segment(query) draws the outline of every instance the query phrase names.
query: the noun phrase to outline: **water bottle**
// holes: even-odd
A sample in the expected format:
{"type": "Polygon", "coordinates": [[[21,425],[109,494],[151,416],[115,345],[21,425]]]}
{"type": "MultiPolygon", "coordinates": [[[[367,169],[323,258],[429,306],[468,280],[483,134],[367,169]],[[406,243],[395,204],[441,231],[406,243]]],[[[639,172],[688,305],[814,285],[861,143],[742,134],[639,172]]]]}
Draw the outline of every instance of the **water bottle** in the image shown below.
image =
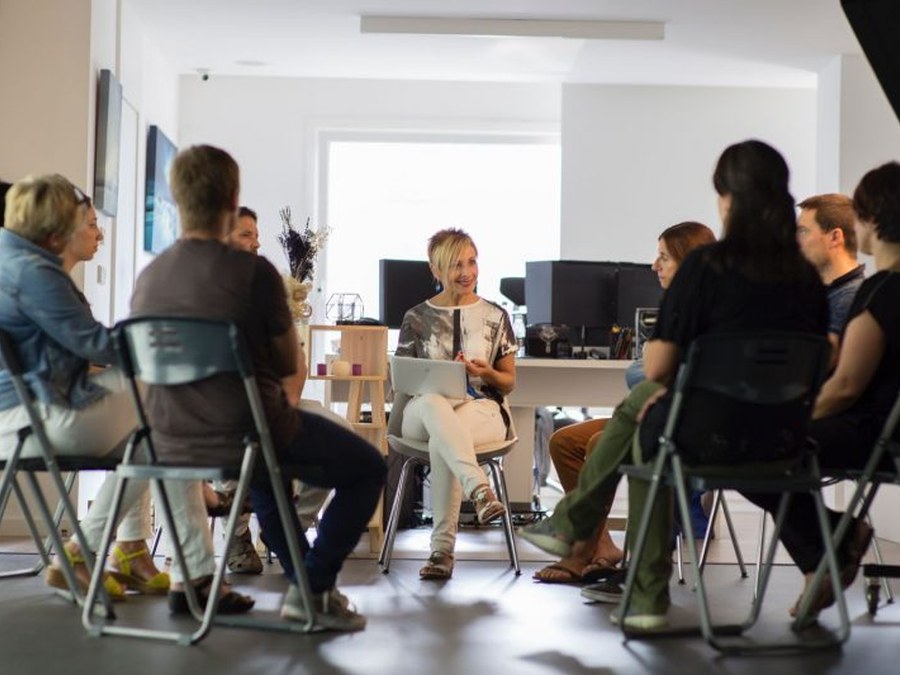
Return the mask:
{"type": "Polygon", "coordinates": [[[513,328],[517,343],[517,356],[521,357],[525,356],[525,346],[526,328],[523,314],[517,313],[513,315],[513,328]]]}

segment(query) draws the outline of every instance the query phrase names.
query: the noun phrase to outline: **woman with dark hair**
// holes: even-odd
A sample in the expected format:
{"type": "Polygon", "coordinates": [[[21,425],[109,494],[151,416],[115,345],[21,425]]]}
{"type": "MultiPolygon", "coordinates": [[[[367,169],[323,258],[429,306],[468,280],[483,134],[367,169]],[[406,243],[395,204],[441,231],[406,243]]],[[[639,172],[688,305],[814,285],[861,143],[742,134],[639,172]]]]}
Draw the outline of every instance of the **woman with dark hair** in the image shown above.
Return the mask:
{"type": "MultiPolygon", "coordinates": [[[[900,389],[900,221],[900,163],[891,162],[866,173],[853,194],[853,205],[856,215],[856,231],[860,251],[873,256],[876,273],[863,282],[850,309],[849,320],[841,337],[837,365],[817,396],[810,435],[818,445],[820,463],[825,473],[831,468],[859,469],[866,463],[900,389]]],[[[815,525],[816,519],[812,498],[799,494],[792,500],[781,535],[781,541],[809,583],[824,553],[815,525]]],[[[863,520],[856,520],[839,550],[842,586],[847,587],[855,579],[860,562],[871,541],[874,532],[863,520]]],[[[819,587],[811,606],[812,617],[833,603],[836,595],[827,576],[819,587]]],[[[772,513],[778,501],[762,495],[746,496],[772,513]]],[[[832,526],[836,525],[842,514],[829,510],[832,526]]],[[[884,468],[893,471],[893,463],[888,461],[884,468]]]]}
{"type": "MultiPolygon", "coordinates": [[[[593,582],[614,572],[623,555],[611,538],[604,519],[591,539],[576,556],[562,559],[535,572],[533,578],[537,581],[549,583],[593,582]]],[[[567,494],[573,490],[587,458],[598,442],[609,418],[595,418],[567,426],[555,431],[549,441],[549,452],[563,489],[567,494]]],[[[658,237],[657,256],[652,265],[664,290],[668,288],[679,266],[689,252],[695,248],[715,241],[715,234],[706,226],[698,222],[686,221],[667,227],[658,237]]],[[[626,372],[626,382],[629,390],[645,379],[642,360],[637,358],[626,372]]],[[[692,505],[705,520],[698,492],[692,505]]],[[[706,525],[702,522],[701,537],[706,525]]]]}
{"type": "MultiPolygon", "coordinates": [[[[794,201],[788,189],[789,172],[785,161],[775,149],[761,141],[749,140],[726,148],[719,160],[713,177],[723,224],[723,240],[689,253],[663,300],[654,334],[644,349],[646,381],[636,386],[618,408],[580,476],[578,487],[560,503],[552,517],[521,531],[524,537],[546,551],[567,556],[591,535],[598,519],[607,514],[610,495],[618,484],[618,465],[631,460],[632,444],[640,424],[642,428],[637,440],[659,438],[671,398],[667,389],[694,338],[713,333],[788,331],[825,333],[828,315],[825,291],[814,268],[802,256],[795,238],[794,201]]],[[[663,490],[653,505],[654,512],[644,554],[638,567],[630,613],[624,620],[629,627],[640,630],[664,627],[670,598],[668,588],[672,567],[668,543],[673,523],[670,491],[663,490]]],[[[643,481],[629,481],[629,526],[636,526],[643,511],[649,484],[643,481]]],[[[636,455],[654,455],[654,447],[635,446],[636,455]]],[[[715,401],[708,412],[711,419],[717,415],[715,401]]],[[[620,619],[617,610],[610,618],[616,624],[620,619]]]]}

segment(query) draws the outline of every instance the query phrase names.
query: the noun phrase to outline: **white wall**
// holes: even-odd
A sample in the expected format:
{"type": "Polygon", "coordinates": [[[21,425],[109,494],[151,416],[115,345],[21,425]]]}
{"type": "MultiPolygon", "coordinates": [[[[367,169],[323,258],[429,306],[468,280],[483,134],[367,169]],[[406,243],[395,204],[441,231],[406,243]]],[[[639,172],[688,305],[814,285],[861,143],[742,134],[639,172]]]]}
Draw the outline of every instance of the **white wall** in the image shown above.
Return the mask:
{"type": "MultiPolygon", "coordinates": [[[[150,123],[158,124],[174,137],[177,130],[177,82],[175,73],[157,49],[145,39],[127,3],[110,0],[4,0],[0,9],[0,91],[5,92],[0,112],[0,177],[13,181],[28,174],[61,173],[88,192],[93,188],[93,177],[97,74],[101,68],[110,68],[123,84],[124,95],[142,111],[142,128],[138,175],[142,177],[146,126],[150,123]]],[[[110,239],[91,263],[76,267],[73,276],[83,287],[98,321],[109,322],[111,314],[111,240],[116,234],[117,221],[100,214],[100,223],[110,239]]],[[[23,534],[27,531],[16,506],[12,503],[3,524],[3,533],[23,534]]],[[[97,476],[81,474],[79,508],[83,514],[88,494],[93,494],[97,476]]],[[[130,214],[129,227],[140,226],[140,215],[130,214]]],[[[142,185],[136,206],[142,210],[142,185]]]]}
{"type": "MultiPolygon", "coordinates": [[[[820,191],[838,191],[851,195],[861,177],[869,170],[890,160],[900,160],[900,124],[867,61],[862,56],[841,56],[836,58],[820,73],[819,100],[819,118],[827,122],[820,127],[818,166],[820,191]]],[[[900,541],[900,521],[896,516],[900,508],[900,491],[894,486],[886,486],[880,490],[872,507],[873,520],[879,537],[900,541]]],[[[851,484],[843,484],[836,487],[832,500],[841,507],[851,493],[851,484]]],[[[860,259],[867,263],[869,273],[875,272],[870,257],[864,256],[860,259]]]]}
{"type": "Polygon", "coordinates": [[[565,85],[563,89],[562,114],[562,226],[561,255],[562,259],[653,261],[659,231],[681,220],[699,220],[718,233],[721,229],[711,179],[716,160],[726,145],[750,138],[763,139],[782,151],[792,171],[792,193],[800,200],[815,190],[816,90],[638,86],[565,85]]]}
{"type": "MultiPolygon", "coordinates": [[[[314,225],[322,225],[315,195],[319,137],[333,131],[415,131],[439,129],[470,132],[508,130],[544,132],[558,132],[560,91],[557,85],[289,79],[271,78],[212,77],[205,83],[194,75],[181,78],[180,147],[207,142],[227,149],[240,164],[242,176],[241,201],[259,212],[262,246],[261,252],[277,266],[286,269],[286,262],[275,237],[280,229],[278,210],[289,204],[299,225],[310,215],[314,225]]],[[[403,236],[403,232],[381,232],[373,236],[403,236]]]]}
{"type": "Polygon", "coordinates": [[[12,182],[29,174],[61,173],[83,188],[87,184],[90,75],[90,0],[45,1],[21,0],[4,0],[0,12],[0,89],[3,100],[0,111],[0,177],[12,182]]]}

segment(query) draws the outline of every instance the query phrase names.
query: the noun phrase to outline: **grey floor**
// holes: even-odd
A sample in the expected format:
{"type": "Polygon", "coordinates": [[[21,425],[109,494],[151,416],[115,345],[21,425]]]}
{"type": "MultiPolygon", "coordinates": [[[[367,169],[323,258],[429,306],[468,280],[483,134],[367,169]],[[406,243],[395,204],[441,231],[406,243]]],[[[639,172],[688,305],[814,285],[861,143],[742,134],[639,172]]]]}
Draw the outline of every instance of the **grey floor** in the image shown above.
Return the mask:
{"type": "MultiPolygon", "coordinates": [[[[454,578],[442,583],[418,581],[426,531],[400,532],[395,561],[389,575],[381,574],[362,541],[358,555],[347,562],[339,584],[369,619],[368,629],[358,634],[285,635],[218,627],[199,646],[187,647],[115,637],[93,638],[86,635],[75,608],[48,590],[40,577],[0,581],[0,672],[4,675],[87,673],[94,675],[157,675],[161,673],[307,673],[438,674],[595,675],[654,672],[670,674],[716,672],[741,674],[856,673],[897,672],[900,607],[884,607],[873,620],[866,614],[861,579],[848,593],[854,632],[843,650],[803,656],[721,657],[698,639],[626,643],[608,621],[609,606],[584,604],[574,586],[551,586],[532,582],[531,575],[547,558],[522,541],[523,575],[515,577],[504,558],[499,530],[462,531],[454,578]]],[[[787,612],[801,585],[800,575],[791,565],[777,566],[758,636],[790,638],[787,612]]],[[[752,582],[739,579],[735,565],[719,562],[706,569],[720,615],[733,617],[749,603],[752,582]]],[[[239,589],[255,596],[259,612],[277,610],[284,583],[274,564],[262,577],[235,577],[239,589]]],[[[171,624],[163,599],[131,597],[120,608],[121,621],[134,620],[162,626],[171,624]]],[[[695,617],[695,597],[687,586],[673,586],[673,622],[684,623],[695,617]]],[[[0,570],[18,567],[34,559],[22,546],[0,546],[0,570]]],[[[835,626],[837,612],[831,610],[822,614],[823,629],[835,626]]],[[[714,559],[728,560],[726,542],[718,541],[714,559]]]]}

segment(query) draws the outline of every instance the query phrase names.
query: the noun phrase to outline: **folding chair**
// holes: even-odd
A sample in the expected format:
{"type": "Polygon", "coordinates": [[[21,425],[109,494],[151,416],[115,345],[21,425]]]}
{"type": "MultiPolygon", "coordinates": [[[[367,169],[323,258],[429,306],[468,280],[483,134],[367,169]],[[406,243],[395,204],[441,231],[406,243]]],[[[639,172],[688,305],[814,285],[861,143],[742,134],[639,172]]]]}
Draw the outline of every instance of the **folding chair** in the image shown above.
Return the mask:
{"type": "MultiPolygon", "coordinates": [[[[741,578],[747,578],[748,575],[725,496],[723,490],[714,490],[713,495],[713,501],[703,540],[697,569],[699,574],[703,574],[709,551],[709,544],[720,512],[723,514],[737,561],[741,578]]],[[[679,585],[685,583],[683,557],[684,535],[680,530],[676,537],[676,566],[679,585]]]]}
{"type": "MultiPolygon", "coordinates": [[[[57,457],[24,377],[25,372],[13,341],[5,331],[0,330],[0,357],[30,423],[17,431],[17,443],[8,458],[0,463],[3,469],[0,481],[0,521],[5,512],[10,494],[15,494],[27,526],[37,548],[40,559],[33,567],[13,570],[0,574],[0,578],[7,578],[37,575],[46,566],[50,566],[53,549],[61,553],[64,544],[59,529],[62,517],[66,516],[72,525],[74,535],[80,547],[88,569],[93,569],[95,557],[88,547],[79,523],[76,510],[69,497],[78,470],[113,470],[118,464],[119,458],[80,456],[65,456],[57,457]],[[32,493],[41,519],[47,528],[47,537],[42,539],[38,526],[17,480],[18,473],[24,475],[32,493]],[[36,472],[47,472],[58,497],[57,506],[53,514],[36,476],[36,472]],[[22,458],[25,443],[31,437],[35,438],[40,454],[35,458],[22,458]],[[68,472],[68,476],[63,480],[63,472],[68,472]]],[[[85,601],[77,583],[74,570],[67,557],[61,554],[59,558],[60,566],[70,590],[67,597],[79,605],[85,601]]],[[[103,600],[106,612],[112,614],[112,606],[104,591],[103,600]]]]}
{"type": "MultiPolygon", "coordinates": [[[[793,493],[810,493],[816,506],[818,525],[825,549],[825,560],[835,588],[840,588],[840,573],[821,493],[821,480],[817,462],[805,437],[812,406],[825,372],[829,343],[819,336],[793,333],[705,335],[693,341],[685,363],[679,369],[658,453],[652,464],[622,468],[629,478],[651,482],[647,507],[642,516],[620,608],[621,625],[626,638],[697,635],[697,627],[642,632],[625,625],[638,564],[649,529],[651,505],[663,483],[672,483],[683,528],[690,528],[688,490],[736,489],[743,492],[782,494],[757,594],[753,599],[748,617],[740,624],[713,625],[702,575],[694,573],[700,613],[699,633],[717,650],[729,653],[814,649],[839,646],[848,638],[850,627],[843,595],[837,597],[841,628],[836,635],[820,639],[774,643],[752,643],[740,637],[756,623],[765,595],[777,543],[793,493]],[[711,418],[703,405],[715,399],[726,411],[711,418]],[[749,430],[767,433],[767,437],[748,445],[749,430]],[[695,432],[690,447],[682,439],[693,426],[695,432]]],[[[687,544],[693,570],[698,570],[696,543],[689,537],[687,544]]],[[[801,608],[793,628],[805,626],[807,606],[801,608]]]]}
{"type": "MultiPolygon", "coordinates": [[[[398,528],[403,497],[410,470],[414,464],[426,466],[430,464],[428,442],[401,437],[403,412],[410,399],[409,395],[397,392],[394,401],[388,423],[388,443],[392,449],[407,458],[402,467],[390,513],[384,540],[378,561],[383,573],[389,573],[396,532],[398,528]]],[[[507,489],[502,466],[502,457],[506,455],[517,441],[514,428],[510,422],[505,439],[476,446],[475,453],[479,465],[488,466],[498,498],[505,507],[503,522],[508,554],[516,575],[521,574],[513,528],[507,489]]]]}
{"type": "Polygon", "coordinates": [[[91,635],[121,635],[172,641],[185,645],[195,644],[207,635],[213,623],[292,632],[309,632],[315,629],[315,611],[296,532],[291,525],[290,511],[293,507],[283,487],[285,481],[277,459],[253,370],[237,326],[231,322],[171,317],[141,317],[120,322],[115,331],[115,343],[121,370],[127,378],[138,419],[138,427],[130,439],[122,463],[118,468],[113,514],[104,533],[100,554],[105,555],[111,543],[115,516],[120,509],[125,486],[128,480],[148,480],[157,487],[158,507],[171,540],[174,559],[187,576],[184,554],[178,538],[164,481],[191,481],[237,479],[238,483],[232,509],[227,520],[225,540],[232,538],[241,507],[248,492],[257,454],[261,453],[267,476],[273,486],[278,511],[285,533],[308,621],[304,623],[242,616],[217,616],[216,611],[226,567],[225,556],[218,561],[205,610],[201,610],[194,587],[185,579],[185,593],[190,610],[198,625],[194,631],[154,630],[139,627],[115,625],[93,616],[92,609],[100,583],[99,571],[95,570],[82,616],[83,623],[91,635]],[[240,376],[255,425],[245,436],[243,458],[240,466],[205,466],[168,463],[159,458],[152,442],[149,423],[140,396],[137,381],[159,386],[179,386],[222,374],[240,376]],[[143,458],[138,457],[138,449],[143,449],[143,458]]]}
{"type": "MultiPolygon", "coordinates": [[[[848,471],[843,477],[856,480],[856,487],[834,532],[833,542],[836,547],[849,530],[854,518],[868,518],[871,505],[881,484],[900,484],[900,442],[897,437],[898,422],[900,424],[900,390],[898,395],[877,439],[873,450],[862,471],[848,471]],[[882,461],[889,456],[894,466],[893,471],[885,470],[881,467],[882,461]]],[[[894,599],[886,580],[890,578],[900,578],[900,566],[883,564],[881,553],[876,541],[876,564],[863,564],[863,576],[870,580],[866,590],[867,609],[870,615],[874,616],[877,612],[879,600],[879,583],[884,589],[889,603],[894,599]]],[[[811,586],[811,591],[818,587],[824,575],[824,569],[820,564],[811,586]]]]}

